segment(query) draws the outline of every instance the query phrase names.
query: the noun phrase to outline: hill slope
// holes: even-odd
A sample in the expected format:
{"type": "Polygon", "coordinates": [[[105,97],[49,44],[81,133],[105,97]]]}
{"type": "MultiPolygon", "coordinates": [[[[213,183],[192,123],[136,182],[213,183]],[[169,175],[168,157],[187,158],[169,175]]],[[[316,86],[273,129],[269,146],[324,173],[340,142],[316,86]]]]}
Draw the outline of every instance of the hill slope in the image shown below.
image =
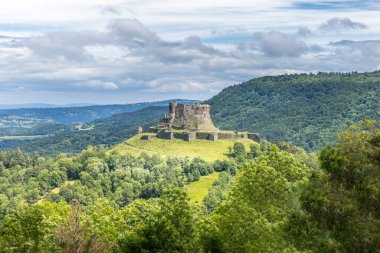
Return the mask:
{"type": "Polygon", "coordinates": [[[303,74],[273,76],[254,79],[244,83],[227,88],[206,102],[212,106],[212,114],[215,125],[227,129],[234,129],[257,132],[270,140],[284,140],[309,150],[316,150],[327,144],[335,141],[338,132],[363,119],[378,119],[380,88],[380,72],[371,73],[351,73],[345,74],[335,73],[303,74]]]}

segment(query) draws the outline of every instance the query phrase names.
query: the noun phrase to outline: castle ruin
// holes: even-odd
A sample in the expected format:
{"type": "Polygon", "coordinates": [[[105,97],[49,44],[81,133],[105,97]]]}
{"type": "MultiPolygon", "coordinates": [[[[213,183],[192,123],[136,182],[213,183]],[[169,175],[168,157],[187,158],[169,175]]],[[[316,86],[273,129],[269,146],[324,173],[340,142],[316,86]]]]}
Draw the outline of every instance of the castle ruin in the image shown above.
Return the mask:
{"type": "MultiPolygon", "coordinates": [[[[211,109],[209,105],[205,104],[178,104],[173,102],[169,104],[169,112],[163,116],[158,126],[150,127],[142,131],[140,127],[137,133],[155,133],[157,138],[166,139],[181,139],[187,141],[192,141],[196,139],[201,139],[213,141],[217,141],[219,139],[245,139],[243,138],[251,139],[259,143],[261,140],[258,134],[245,132],[222,131],[215,127],[211,118],[211,109]]],[[[150,140],[153,135],[144,135],[140,138],[143,140],[150,140]]]]}
{"type": "Polygon", "coordinates": [[[193,131],[200,131],[215,132],[219,131],[214,125],[211,119],[210,106],[206,104],[178,104],[174,102],[169,104],[169,113],[164,116],[161,121],[161,124],[170,129],[184,130],[193,131]]]}

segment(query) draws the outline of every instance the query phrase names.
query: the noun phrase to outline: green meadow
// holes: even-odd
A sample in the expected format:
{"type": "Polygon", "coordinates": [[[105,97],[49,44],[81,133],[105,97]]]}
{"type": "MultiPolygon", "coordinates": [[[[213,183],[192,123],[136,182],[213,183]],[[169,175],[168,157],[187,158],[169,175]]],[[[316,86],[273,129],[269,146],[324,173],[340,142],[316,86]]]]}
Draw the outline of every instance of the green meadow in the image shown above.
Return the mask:
{"type": "Polygon", "coordinates": [[[190,159],[197,157],[201,158],[208,162],[213,162],[219,160],[229,159],[230,149],[234,144],[236,142],[240,142],[244,144],[249,151],[249,144],[254,143],[251,139],[231,140],[219,140],[214,142],[207,140],[196,140],[189,142],[178,139],[168,140],[156,138],[153,133],[152,139],[148,140],[141,140],[142,136],[148,134],[139,134],[116,146],[110,152],[117,152],[121,154],[126,154],[137,155],[143,152],[150,154],[158,154],[167,157],[186,157],[190,159]]]}

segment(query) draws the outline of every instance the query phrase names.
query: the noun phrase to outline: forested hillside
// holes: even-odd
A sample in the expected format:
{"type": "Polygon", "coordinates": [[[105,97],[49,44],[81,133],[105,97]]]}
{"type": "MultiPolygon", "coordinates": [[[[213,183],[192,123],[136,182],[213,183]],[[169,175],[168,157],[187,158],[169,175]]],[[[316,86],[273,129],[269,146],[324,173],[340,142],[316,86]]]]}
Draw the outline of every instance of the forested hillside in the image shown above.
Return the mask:
{"type": "Polygon", "coordinates": [[[207,101],[212,107],[212,113],[215,124],[224,129],[254,131],[271,140],[284,140],[309,150],[317,150],[329,143],[334,143],[337,134],[352,124],[367,118],[378,119],[380,88],[380,71],[369,73],[349,73],[345,74],[337,73],[299,74],[263,77],[251,80],[225,89],[217,95],[207,101]]]}

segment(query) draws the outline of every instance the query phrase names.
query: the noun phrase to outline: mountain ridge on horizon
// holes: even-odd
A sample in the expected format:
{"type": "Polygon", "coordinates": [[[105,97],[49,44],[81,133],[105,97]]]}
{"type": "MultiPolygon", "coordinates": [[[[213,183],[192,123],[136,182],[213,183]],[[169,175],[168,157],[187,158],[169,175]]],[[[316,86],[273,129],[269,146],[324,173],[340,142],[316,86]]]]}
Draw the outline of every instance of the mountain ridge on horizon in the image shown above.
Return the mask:
{"type": "Polygon", "coordinates": [[[60,104],[40,103],[36,103],[14,104],[0,104],[0,110],[27,109],[41,109],[62,108],[68,108],[89,107],[114,106],[136,105],[141,104],[157,103],[161,103],[175,101],[184,101],[195,102],[199,102],[202,100],[188,99],[183,99],[178,98],[174,99],[161,100],[153,101],[147,101],[132,103],[116,103],[108,104],[86,103],[78,103],[60,104]]]}

